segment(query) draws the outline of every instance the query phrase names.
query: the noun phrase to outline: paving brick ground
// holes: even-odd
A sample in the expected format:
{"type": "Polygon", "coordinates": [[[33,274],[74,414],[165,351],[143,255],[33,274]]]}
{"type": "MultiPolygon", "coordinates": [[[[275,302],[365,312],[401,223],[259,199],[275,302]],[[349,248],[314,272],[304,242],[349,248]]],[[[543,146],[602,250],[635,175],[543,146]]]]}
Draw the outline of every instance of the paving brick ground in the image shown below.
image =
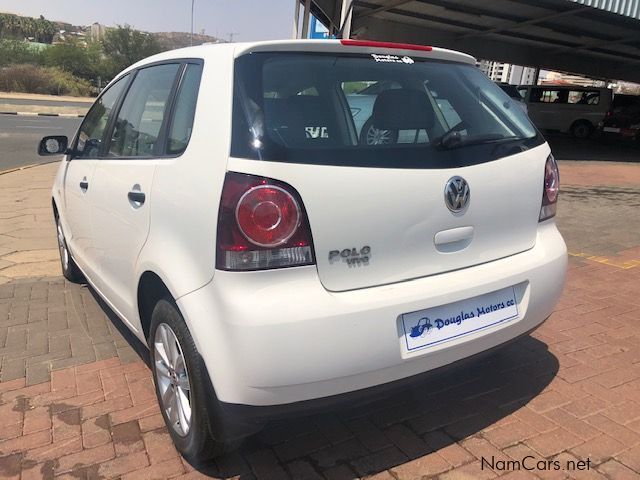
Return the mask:
{"type": "Polygon", "coordinates": [[[37,277],[53,277],[61,275],[51,204],[51,188],[58,163],[53,163],[35,168],[31,168],[0,175],[0,285],[16,279],[25,279],[37,277]]]}
{"type": "Polygon", "coordinates": [[[139,358],[104,312],[89,288],[70,284],[60,277],[54,279],[29,280],[24,279],[0,285],[0,366],[0,384],[24,377],[27,386],[48,381],[50,371],[119,356],[124,362],[139,358]]]}
{"type": "Polygon", "coordinates": [[[452,372],[445,378],[429,381],[370,405],[350,405],[324,414],[274,423],[234,454],[195,469],[180,458],[171,443],[157,408],[149,370],[112,324],[87,288],[63,282],[60,278],[12,280],[0,288],[0,478],[194,478],[203,477],[253,479],[350,479],[361,477],[380,479],[563,478],[623,479],[640,477],[640,227],[634,209],[624,210],[640,196],[640,182],[629,181],[638,171],[624,165],[607,165],[606,169],[595,168],[590,179],[574,164],[562,164],[563,180],[575,183],[565,189],[558,221],[572,253],[566,290],[554,314],[540,329],[474,366],[452,372]],[[514,470],[517,461],[534,470],[514,470]],[[597,189],[614,192],[602,196],[597,189]]]}

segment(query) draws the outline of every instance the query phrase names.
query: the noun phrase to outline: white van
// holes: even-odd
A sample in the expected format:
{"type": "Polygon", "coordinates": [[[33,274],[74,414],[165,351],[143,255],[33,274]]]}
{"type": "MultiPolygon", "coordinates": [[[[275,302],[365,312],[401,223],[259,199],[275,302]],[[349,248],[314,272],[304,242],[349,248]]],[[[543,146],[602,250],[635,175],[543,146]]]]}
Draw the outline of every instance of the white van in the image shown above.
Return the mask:
{"type": "Polygon", "coordinates": [[[311,41],[306,40],[202,46],[162,53],[127,68],[104,90],[86,116],[75,138],[44,137],[40,154],[64,154],[51,196],[65,278],[89,283],[151,352],[151,367],[162,413],[178,451],[192,460],[226,452],[273,417],[308,411],[356,396],[369,399],[420,374],[434,374],[449,365],[486,352],[535,329],[552,313],[563,287],[567,265],[566,246],[554,222],[560,176],[548,144],[508,96],[475,67],[474,57],[440,48],[353,40],[311,41]],[[357,103],[347,101],[352,91],[386,82],[399,88],[370,88],[357,103]],[[366,109],[370,127],[358,129],[354,117],[366,109]]]}
{"type": "Polygon", "coordinates": [[[542,86],[527,86],[519,87],[527,104],[529,117],[538,128],[546,130],[556,130],[570,133],[577,138],[587,138],[592,134],[596,127],[603,119],[610,108],[612,99],[612,91],[606,88],[552,85],[544,85],[542,86]]]}

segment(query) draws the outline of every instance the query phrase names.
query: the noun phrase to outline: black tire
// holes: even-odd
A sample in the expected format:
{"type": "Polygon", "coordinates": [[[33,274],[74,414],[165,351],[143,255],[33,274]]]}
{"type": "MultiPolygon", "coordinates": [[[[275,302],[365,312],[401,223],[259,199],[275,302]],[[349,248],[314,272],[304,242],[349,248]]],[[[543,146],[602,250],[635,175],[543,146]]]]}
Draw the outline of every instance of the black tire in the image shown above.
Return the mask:
{"type": "Polygon", "coordinates": [[[360,135],[359,142],[362,145],[380,145],[393,144],[397,143],[398,135],[398,130],[386,130],[378,129],[373,125],[372,118],[369,118],[362,127],[360,135]],[[382,133],[377,141],[372,141],[372,136],[375,136],[374,131],[382,133]]]}
{"type": "Polygon", "coordinates": [[[229,452],[239,446],[240,441],[226,442],[216,441],[212,435],[210,419],[218,413],[211,410],[218,406],[217,398],[211,398],[210,383],[203,360],[198,353],[192,337],[180,313],[172,299],[167,298],[159,301],[153,309],[148,344],[150,351],[151,366],[158,403],[169,432],[178,451],[191,462],[197,464],[229,452]],[[175,368],[174,373],[175,384],[167,384],[168,377],[164,376],[159,372],[163,367],[162,355],[154,342],[158,329],[169,327],[177,342],[186,366],[185,372],[188,386],[188,398],[190,409],[189,421],[180,426],[180,418],[176,424],[171,418],[169,407],[163,400],[161,390],[165,387],[177,392],[180,384],[185,384],[179,368],[175,368]],[[187,432],[183,430],[187,425],[187,432]]]}
{"type": "Polygon", "coordinates": [[[570,130],[571,135],[576,138],[581,139],[585,139],[590,137],[593,133],[594,129],[593,125],[589,122],[585,120],[580,120],[573,123],[570,130]]]}
{"type": "Polygon", "coordinates": [[[57,215],[54,216],[56,227],[56,233],[58,244],[61,264],[63,275],[68,281],[75,283],[84,283],[84,277],[81,271],[73,259],[66,242],[66,238],[57,215]]]}

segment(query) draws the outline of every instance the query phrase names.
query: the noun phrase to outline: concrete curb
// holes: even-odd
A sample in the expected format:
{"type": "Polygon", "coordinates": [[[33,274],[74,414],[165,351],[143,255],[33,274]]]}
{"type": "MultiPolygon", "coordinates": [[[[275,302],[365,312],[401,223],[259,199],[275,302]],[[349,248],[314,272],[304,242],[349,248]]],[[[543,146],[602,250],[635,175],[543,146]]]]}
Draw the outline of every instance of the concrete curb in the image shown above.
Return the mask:
{"type": "Polygon", "coordinates": [[[32,164],[19,167],[17,167],[2,171],[0,171],[0,176],[14,172],[32,168],[47,165],[53,163],[59,162],[61,160],[57,159],[41,163],[32,164]]]}
{"type": "Polygon", "coordinates": [[[26,112],[0,112],[0,115],[7,115],[30,116],[36,116],[57,117],[80,118],[82,118],[86,115],[82,114],[60,113],[48,113],[26,112]]]}

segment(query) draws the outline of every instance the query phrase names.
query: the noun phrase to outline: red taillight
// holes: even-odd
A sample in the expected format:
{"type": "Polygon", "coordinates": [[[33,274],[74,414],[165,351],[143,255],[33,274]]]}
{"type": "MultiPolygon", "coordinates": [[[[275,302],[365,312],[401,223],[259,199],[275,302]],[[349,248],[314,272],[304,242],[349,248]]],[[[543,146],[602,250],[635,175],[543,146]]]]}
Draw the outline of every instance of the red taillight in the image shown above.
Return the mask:
{"type": "Polygon", "coordinates": [[[539,221],[543,221],[555,216],[560,183],[558,166],[553,156],[550,153],[545,165],[544,180],[542,204],[539,217],[539,221]]]}
{"type": "Polygon", "coordinates": [[[290,185],[271,179],[251,175],[228,172],[225,178],[218,219],[216,267],[220,269],[229,270],[255,270],[314,264],[310,227],[299,195],[290,185]]]}
{"type": "Polygon", "coordinates": [[[429,52],[433,50],[433,47],[429,46],[411,44],[388,42],[362,40],[346,39],[340,40],[342,45],[349,46],[372,47],[376,48],[399,49],[408,50],[425,51],[429,52]]]}
{"type": "Polygon", "coordinates": [[[236,221],[241,231],[248,240],[255,245],[263,247],[273,247],[283,244],[296,232],[300,222],[300,207],[292,195],[282,188],[271,185],[258,185],[245,192],[238,202],[236,209],[236,221]]]}

